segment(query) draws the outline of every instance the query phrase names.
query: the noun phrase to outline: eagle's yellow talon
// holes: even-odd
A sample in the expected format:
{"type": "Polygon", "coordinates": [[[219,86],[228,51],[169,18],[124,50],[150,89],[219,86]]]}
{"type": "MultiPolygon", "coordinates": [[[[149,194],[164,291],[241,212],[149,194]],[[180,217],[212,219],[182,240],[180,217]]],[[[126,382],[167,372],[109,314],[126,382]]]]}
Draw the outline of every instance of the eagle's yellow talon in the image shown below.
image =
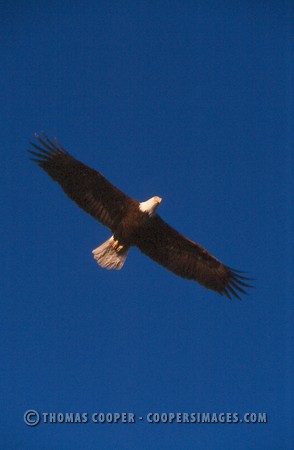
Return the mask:
{"type": "Polygon", "coordinates": [[[120,252],[124,247],[124,245],[119,245],[119,241],[118,240],[114,240],[116,241],[113,241],[112,245],[111,245],[113,249],[117,251],[118,252],[120,252]]]}
{"type": "Polygon", "coordinates": [[[113,249],[117,249],[116,248],[118,244],[118,240],[117,240],[113,241],[113,243],[111,245],[113,249]]]}

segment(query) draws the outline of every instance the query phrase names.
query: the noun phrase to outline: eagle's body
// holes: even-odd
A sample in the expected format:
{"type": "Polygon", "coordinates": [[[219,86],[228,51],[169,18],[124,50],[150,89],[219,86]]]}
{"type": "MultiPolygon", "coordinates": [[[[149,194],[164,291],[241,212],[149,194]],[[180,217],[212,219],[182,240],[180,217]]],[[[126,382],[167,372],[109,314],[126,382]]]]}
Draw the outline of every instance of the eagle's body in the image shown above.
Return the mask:
{"type": "Polygon", "coordinates": [[[75,159],[61,147],[57,140],[53,144],[43,133],[43,139],[36,135],[41,146],[31,144],[39,152],[30,151],[37,159],[32,159],[47,172],[52,179],[60,184],[66,194],[80,207],[112,231],[112,237],[93,251],[94,257],[100,266],[109,269],[121,269],[131,246],[136,246],[145,254],[160,264],[181,277],[197,281],[204,286],[230,298],[232,295],[239,298],[238,292],[246,293],[243,288],[250,287],[246,282],[246,278],[239,272],[223,264],[198,244],[188,239],[179,233],[162,220],[155,212],[161,202],[161,197],[153,197],[143,203],[131,198],[115,187],[98,172],[75,159]]]}

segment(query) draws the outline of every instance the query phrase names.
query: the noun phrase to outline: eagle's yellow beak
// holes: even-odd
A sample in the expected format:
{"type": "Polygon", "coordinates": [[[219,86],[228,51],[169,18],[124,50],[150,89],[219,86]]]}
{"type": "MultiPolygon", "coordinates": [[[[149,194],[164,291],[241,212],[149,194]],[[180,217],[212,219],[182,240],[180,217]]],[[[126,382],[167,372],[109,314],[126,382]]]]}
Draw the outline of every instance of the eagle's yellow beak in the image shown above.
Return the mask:
{"type": "Polygon", "coordinates": [[[162,202],[162,198],[161,197],[157,197],[157,202],[160,204],[162,202]]]}

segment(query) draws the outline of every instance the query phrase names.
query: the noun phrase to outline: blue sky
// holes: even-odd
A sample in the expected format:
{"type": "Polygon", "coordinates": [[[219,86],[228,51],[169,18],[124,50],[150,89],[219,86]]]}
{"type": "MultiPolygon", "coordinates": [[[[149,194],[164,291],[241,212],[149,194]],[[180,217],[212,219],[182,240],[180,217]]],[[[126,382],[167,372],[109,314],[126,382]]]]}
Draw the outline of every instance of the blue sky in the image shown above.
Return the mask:
{"type": "Polygon", "coordinates": [[[291,179],[291,79],[292,9],[289,1],[93,1],[17,1],[1,3],[1,73],[2,176],[1,317],[2,387],[1,448],[18,449],[267,449],[293,449],[291,379],[292,324],[291,179]],[[75,157],[97,169],[128,194],[142,201],[156,194],[164,198],[158,213],[177,229],[206,248],[225,263],[250,273],[256,286],[243,301],[229,301],[195,283],[178,278],[133,249],[122,271],[108,272],[97,266],[90,251],[108,238],[111,233],[75,206],[51,179],[28,159],[29,143],[40,130],[56,137],[75,157]],[[31,408],[43,412],[120,412],[131,412],[146,419],[133,424],[46,424],[30,427],[25,425],[22,414],[31,408]],[[228,413],[267,412],[268,424],[148,424],[146,418],[148,412],[224,412],[228,413]]]}

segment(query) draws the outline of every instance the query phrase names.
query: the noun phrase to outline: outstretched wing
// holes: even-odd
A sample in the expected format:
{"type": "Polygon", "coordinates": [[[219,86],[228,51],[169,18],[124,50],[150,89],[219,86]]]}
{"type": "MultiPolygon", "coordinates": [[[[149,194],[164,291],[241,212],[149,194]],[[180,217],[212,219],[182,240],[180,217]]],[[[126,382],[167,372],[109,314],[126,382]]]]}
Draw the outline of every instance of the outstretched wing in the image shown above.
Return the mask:
{"type": "Polygon", "coordinates": [[[36,133],[35,135],[40,145],[31,144],[37,151],[28,151],[36,158],[32,158],[40,167],[46,171],[51,178],[59,183],[66,194],[81,208],[104,225],[108,227],[113,231],[126,213],[127,209],[130,205],[138,203],[137,201],[129,197],[114,186],[103,176],[98,172],[77,160],[64,150],[56,139],[54,143],[49,140],[47,136],[43,133],[42,140],[36,133]]]}
{"type": "Polygon", "coordinates": [[[230,299],[233,296],[240,299],[239,293],[243,294],[247,294],[245,289],[251,287],[247,282],[248,278],[244,277],[241,272],[224,265],[206,250],[198,244],[188,239],[179,233],[162,220],[158,215],[150,219],[144,228],[142,228],[141,233],[136,243],[137,247],[145,254],[169,270],[184,278],[196,281],[207,288],[226,296],[230,299]]]}

